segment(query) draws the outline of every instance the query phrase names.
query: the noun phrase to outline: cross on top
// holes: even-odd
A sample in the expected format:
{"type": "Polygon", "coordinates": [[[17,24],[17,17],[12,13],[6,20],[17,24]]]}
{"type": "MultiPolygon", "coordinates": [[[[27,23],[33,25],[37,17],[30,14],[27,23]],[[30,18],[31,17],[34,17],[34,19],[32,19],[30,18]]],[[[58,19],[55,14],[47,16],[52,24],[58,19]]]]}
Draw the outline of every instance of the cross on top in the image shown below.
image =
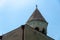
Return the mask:
{"type": "Polygon", "coordinates": [[[36,7],[37,9],[37,4],[36,7]]]}

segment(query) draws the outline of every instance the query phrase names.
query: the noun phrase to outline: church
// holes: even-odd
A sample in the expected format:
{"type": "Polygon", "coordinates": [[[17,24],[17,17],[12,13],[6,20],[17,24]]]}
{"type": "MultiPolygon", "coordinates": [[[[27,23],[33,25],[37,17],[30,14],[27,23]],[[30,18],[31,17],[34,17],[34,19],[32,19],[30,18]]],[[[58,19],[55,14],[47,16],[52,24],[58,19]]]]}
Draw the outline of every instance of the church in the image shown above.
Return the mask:
{"type": "Polygon", "coordinates": [[[42,15],[38,9],[36,5],[36,8],[26,23],[27,24],[22,25],[19,27],[7,33],[2,35],[1,37],[0,35],[0,40],[54,40],[54,39],[48,36],[47,33],[47,29],[48,23],[42,15]]]}

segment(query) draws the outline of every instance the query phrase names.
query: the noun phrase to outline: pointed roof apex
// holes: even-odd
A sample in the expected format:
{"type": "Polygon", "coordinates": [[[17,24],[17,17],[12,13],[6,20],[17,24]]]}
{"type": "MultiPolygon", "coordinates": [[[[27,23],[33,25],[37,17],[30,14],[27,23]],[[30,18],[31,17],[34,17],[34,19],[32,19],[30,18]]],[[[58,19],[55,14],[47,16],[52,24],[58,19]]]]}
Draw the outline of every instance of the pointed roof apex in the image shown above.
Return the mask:
{"type": "Polygon", "coordinates": [[[43,21],[47,23],[47,22],[39,11],[37,7],[37,6],[36,4],[36,9],[35,10],[27,22],[31,21],[32,20],[36,20],[43,21]]]}

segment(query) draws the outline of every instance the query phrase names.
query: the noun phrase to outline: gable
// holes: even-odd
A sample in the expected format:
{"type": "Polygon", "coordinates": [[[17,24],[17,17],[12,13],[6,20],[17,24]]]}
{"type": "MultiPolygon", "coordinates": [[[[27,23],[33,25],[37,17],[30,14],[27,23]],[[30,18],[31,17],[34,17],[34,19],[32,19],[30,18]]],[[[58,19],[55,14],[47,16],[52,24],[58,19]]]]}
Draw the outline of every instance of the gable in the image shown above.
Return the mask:
{"type": "Polygon", "coordinates": [[[18,28],[10,32],[8,32],[8,33],[3,35],[3,39],[1,40],[22,40],[22,29],[20,28],[18,28]]]}
{"type": "Polygon", "coordinates": [[[42,33],[35,30],[31,27],[29,25],[25,25],[24,34],[24,36],[22,37],[23,33],[23,29],[22,31],[21,27],[18,28],[12,31],[7,33],[8,34],[4,34],[2,40],[22,40],[23,37],[24,40],[55,40],[53,39],[48,36],[43,35],[42,33]]]}

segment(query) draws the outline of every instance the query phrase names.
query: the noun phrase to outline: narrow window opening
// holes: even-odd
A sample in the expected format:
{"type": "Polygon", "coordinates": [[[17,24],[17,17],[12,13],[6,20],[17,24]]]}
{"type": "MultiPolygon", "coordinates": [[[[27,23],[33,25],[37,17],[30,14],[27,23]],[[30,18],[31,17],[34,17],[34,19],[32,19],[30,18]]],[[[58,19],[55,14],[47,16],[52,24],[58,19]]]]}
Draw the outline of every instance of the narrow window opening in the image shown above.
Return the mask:
{"type": "Polygon", "coordinates": [[[46,35],[45,29],[43,27],[42,33],[46,35]]]}
{"type": "Polygon", "coordinates": [[[39,31],[39,29],[40,28],[36,27],[35,30],[39,31]]]}

